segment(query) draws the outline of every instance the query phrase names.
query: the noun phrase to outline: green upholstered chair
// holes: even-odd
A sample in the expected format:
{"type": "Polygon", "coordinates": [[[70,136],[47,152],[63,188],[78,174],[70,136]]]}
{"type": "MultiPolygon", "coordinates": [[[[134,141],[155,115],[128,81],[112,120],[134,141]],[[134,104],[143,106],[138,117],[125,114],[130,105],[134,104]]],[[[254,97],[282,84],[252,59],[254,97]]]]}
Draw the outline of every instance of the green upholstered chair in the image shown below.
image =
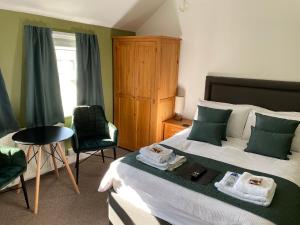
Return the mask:
{"type": "Polygon", "coordinates": [[[92,106],[80,106],[75,109],[73,115],[73,122],[72,126],[74,131],[74,134],[72,138],[72,146],[75,153],[77,154],[75,167],[76,169],[76,181],[78,185],[79,173],[79,157],[80,153],[86,153],[90,151],[96,151],[92,155],[96,155],[100,150],[101,152],[102,159],[104,163],[104,157],[103,149],[113,148],[114,157],[112,158],[116,159],[116,149],[118,142],[118,129],[111,123],[107,121],[104,111],[102,107],[98,105],[94,105],[92,106]]]}
{"type": "Polygon", "coordinates": [[[24,195],[26,202],[27,208],[29,208],[29,204],[28,199],[26,187],[24,180],[23,173],[26,171],[27,167],[27,163],[25,155],[25,153],[21,150],[17,148],[9,147],[0,147],[0,190],[2,189],[14,180],[19,177],[20,177],[21,182],[24,195]]]}

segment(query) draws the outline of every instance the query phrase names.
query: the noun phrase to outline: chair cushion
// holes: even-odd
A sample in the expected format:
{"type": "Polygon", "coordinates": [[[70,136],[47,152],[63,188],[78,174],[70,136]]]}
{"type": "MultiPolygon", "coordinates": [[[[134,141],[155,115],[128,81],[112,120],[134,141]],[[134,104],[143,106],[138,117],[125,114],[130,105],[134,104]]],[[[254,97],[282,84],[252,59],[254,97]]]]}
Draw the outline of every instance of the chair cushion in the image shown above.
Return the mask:
{"type": "Polygon", "coordinates": [[[9,166],[5,167],[1,167],[0,170],[0,189],[1,189],[7,185],[19,176],[25,171],[24,167],[16,166],[9,166]]]}
{"type": "Polygon", "coordinates": [[[79,139],[79,147],[76,151],[76,149],[73,150],[76,152],[83,152],[87,151],[103,149],[106,148],[116,146],[116,144],[113,140],[109,139],[105,139],[93,137],[91,138],[79,139]]]}
{"type": "Polygon", "coordinates": [[[27,167],[27,162],[26,160],[25,153],[21,150],[17,148],[2,146],[0,148],[0,168],[6,167],[9,166],[18,166],[24,168],[25,171],[27,167]]]}
{"type": "Polygon", "coordinates": [[[93,106],[80,106],[78,107],[74,110],[73,125],[75,127],[78,138],[82,138],[86,137],[97,136],[103,138],[110,138],[109,133],[108,121],[106,119],[103,108],[101,106],[95,105],[93,106]]]}

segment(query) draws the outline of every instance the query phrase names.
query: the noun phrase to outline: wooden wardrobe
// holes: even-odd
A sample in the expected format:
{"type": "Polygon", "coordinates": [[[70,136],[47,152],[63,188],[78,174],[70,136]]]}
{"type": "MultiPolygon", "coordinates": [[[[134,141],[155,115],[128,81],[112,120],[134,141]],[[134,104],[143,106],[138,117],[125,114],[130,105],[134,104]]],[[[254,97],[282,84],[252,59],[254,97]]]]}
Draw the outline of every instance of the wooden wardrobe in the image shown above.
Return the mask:
{"type": "Polygon", "coordinates": [[[113,38],[114,70],[114,124],[118,127],[119,133],[119,146],[131,150],[136,150],[142,147],[162,140],[162,121],[174,116],[174,103],[177,89],[180,42],[179,38],[156,36],[119,36],[113,38]]]}

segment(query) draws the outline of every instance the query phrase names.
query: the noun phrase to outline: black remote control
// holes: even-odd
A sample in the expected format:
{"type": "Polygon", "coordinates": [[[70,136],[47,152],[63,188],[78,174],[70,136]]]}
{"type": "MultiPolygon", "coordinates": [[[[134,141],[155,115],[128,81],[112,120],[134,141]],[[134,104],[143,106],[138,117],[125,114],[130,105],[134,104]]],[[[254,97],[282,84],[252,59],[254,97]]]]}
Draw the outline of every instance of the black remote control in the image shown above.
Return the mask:
{"type": "Polygon", "coordinates": [[[191,180],[193,181],[197,181],[205,172],[206,174],[207,169],[203,167],[202,168],[198,168],[192,172],[191,176],[191,180]]]}

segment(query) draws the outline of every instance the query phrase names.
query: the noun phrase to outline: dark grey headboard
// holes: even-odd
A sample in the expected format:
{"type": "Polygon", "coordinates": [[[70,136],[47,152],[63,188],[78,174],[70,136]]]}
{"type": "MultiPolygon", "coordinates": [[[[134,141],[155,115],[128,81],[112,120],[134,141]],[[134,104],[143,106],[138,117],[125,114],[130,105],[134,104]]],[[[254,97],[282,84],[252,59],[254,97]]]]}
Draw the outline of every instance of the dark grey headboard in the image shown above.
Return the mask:
{"type": "Polygon", "coordinates": [[[246,79],[238,78],[215,76],[206,76],[205,100],[207,100],[237,104],[249,104],[263,107],[271,110],[278,111],[295,111],[300,112],[300,82],[273,81],[269,80],[246,79]]]}

